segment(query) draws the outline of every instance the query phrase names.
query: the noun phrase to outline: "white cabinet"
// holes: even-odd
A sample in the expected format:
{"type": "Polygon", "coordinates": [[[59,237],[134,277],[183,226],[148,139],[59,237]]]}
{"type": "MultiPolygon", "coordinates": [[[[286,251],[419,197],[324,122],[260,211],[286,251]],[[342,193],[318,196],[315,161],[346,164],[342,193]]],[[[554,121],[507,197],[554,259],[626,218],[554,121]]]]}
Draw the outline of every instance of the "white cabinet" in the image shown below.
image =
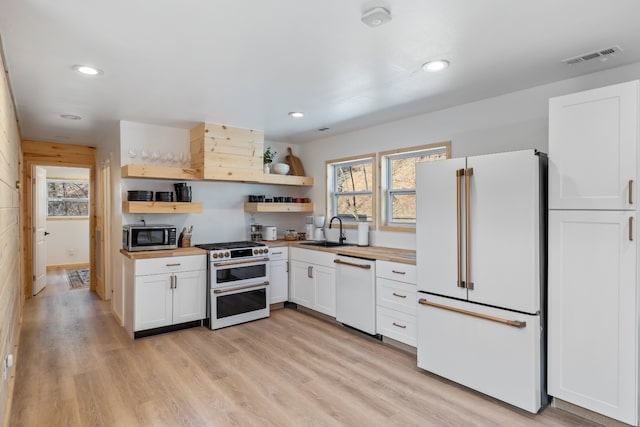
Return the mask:
{"type": "Polygon", "coordinates": [[[291,248],[291,264],[290,275],[291,301],[300,305],[330,316],[336,317],[336,277],[334,264],[335,254],[331,253],[297,248],[291,248]]]}
{"type": "Polygon", "coordinates": [[[549,315],[548,391],[553,396],[630,424],[636,424],[636,363],[637,329],[636,306],[636,232],[635,213],[626,211],[549,211],[549,315]],[[629,229],[630,217],[634,228],[629,229]]]}
{"type": "Polygon", "coordinates": [[[554,397],[629,424],[638,425],[638,336],[637,217],[637,179],[639,131],[639,81],[635,81],[550,99],[549,150],[549,261],[548,318],[548,393],[554,397]]]}
{"type": "Polygon", "coordinates": [[[207,272],[206,268],[207,256],[203,255],[183,256],[132,260],[124,257],[125,293],[125,326],[131,337],[136,337],[136,332],[194,321],[200,321],[206,317],[206,292],[207,272]]]}
{"type": "Polygon", "coordinates": [[[376,302],[377,306],[376,315],[376,332],[382,335],[414,347],[417,345],[416,308],[416,297],[417,293],[416,286],[416,266],[407,264],[377,260],[376,265],[376,302]]]}
{"type": "Polygon", "coordinates": [[[270,247],[270,260],[269,271],[270,293],[270,304],[278,303],[288,301],[289,295],[289,274],[288,247],[270,247]]]}
{"type": "Polygon", "coordinates": [[[550,99],[549,106],[549,209],[637,209],[637,174],[636,170],[638,137],[638,81],[625,83],[550,99]]]}

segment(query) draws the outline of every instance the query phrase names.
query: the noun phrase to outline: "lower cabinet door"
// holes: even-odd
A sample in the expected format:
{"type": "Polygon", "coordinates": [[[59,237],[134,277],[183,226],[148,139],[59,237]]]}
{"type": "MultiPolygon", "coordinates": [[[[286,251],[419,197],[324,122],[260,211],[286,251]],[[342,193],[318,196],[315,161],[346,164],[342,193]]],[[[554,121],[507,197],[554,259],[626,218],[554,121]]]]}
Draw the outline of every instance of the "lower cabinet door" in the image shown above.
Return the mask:
{"type": "Polygon", "coordinates": [[[293,260],[291,262],[290,276],[291,290],[291,301],[302,306],[313,309],[314,291],[313,266],[304,262],[293,260]]]}
{"type": "Polygon", "coordinates": [[[315,284],[315,305],[313,308],[317,311],[332,317],[336,317],[336,272],[335,268],[330,268],[322,266],[313,265],[312,273],[315,284]]]}
{"type": "Polygon", "coordinates": [[[206,270],[191,271],[176,273],[175,286],[173,292],[173,323],[177,324],[191,321],[204,319],[206,315],[206,270]]]}
{"type": "Polygon", "coordinates": [[[171,274],[160,274],[156,275],[137,276],[135,280],[135,286],[134,331],[145,330],[165,326],[172,324],[172,307],[173,291],[171,288],[171,274]]]}
{"type": "Polygon", "coordinates": [[[287,301],[289,296],[288,293],[288,286],[289,282],[288,277],[288,266],[289,262],[286,260],[279,260],[275,261],[271,260],[269,268],[270,296],[270,304],[272,304],[287,301]]]}
{"type": "Polygon", "coordinates": [[[637,295],[636,262],[637,252],[635,231],[638,225],[633,211],[549,211],[548,361],[548,392],[555,397],[629,424],[637,424],[637,357],[638,341],[636,305],[637,295]]]}

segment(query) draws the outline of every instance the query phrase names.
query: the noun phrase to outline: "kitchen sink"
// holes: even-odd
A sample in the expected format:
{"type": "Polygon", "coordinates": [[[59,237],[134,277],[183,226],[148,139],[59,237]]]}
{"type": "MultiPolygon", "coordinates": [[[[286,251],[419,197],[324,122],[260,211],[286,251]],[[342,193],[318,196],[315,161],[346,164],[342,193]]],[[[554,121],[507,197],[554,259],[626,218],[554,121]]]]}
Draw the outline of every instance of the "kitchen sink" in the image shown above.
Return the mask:
{"type": "Polygon", "coordinates": [[[354,246],[354,244],[340,243],[336,242],[324,241],[315,241],[311,242],[301,243],[301,245],[309,246],[322,247],[337,247],[354,246]]]}

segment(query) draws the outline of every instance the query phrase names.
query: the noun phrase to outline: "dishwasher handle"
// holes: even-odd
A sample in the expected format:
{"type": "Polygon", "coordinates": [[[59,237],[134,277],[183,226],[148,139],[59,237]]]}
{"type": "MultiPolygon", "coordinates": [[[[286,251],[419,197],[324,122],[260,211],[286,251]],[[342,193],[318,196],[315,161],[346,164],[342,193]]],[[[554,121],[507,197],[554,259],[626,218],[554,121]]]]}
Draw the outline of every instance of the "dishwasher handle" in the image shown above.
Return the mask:
{"type": "Polygon", "coordinates": [[[353,263],[341,260],[342,259],[336,259],[335,258],[334,263],[339,264],[351,266],[360,268],[365,269],[371,269],[371,265],[369,264],[361,264],[353,263]]]}

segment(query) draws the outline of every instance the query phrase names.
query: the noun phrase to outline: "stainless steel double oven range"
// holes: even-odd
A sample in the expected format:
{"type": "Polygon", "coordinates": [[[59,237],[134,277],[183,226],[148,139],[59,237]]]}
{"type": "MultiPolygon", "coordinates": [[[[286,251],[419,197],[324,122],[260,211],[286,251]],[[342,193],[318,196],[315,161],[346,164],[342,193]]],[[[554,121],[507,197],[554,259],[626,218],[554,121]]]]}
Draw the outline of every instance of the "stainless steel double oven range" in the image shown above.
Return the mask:
{"type": "Polygon", "coordinates": [[[209,253],[207,300],[207,322],[210,329],[217,329],[262,318],[269,316],[269,248],[262,242],[241,241],[195,245],[210,252],[209,253]]]}

